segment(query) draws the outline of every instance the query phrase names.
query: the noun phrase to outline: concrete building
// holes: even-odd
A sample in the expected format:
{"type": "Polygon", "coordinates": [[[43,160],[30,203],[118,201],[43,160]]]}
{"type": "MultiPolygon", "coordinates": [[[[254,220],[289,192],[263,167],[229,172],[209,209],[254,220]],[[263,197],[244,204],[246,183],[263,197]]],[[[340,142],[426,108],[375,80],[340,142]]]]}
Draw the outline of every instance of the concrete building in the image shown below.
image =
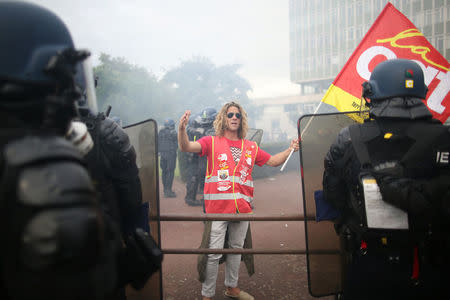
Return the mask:
{"type": "Polygon", "coordinates": [[[296,126],[299,116],[306,114],[313,114],[323,95],[315,94],[317,95],[303,95],[279,97],[261,98],[254,101],[254,103],[261,111],[259,118],[254,121],[255,128],[264,129],[263,142],[270,142],[281,141],[285,142],[289,139],[297,137],[297,130],[296,126]]]}
{"type": "MultiPolygon", "coordinates": [[[[384,0],[289,0],[290,26],[290,77],[292,82],[299,84],[299,91],[301,95],[316,94],[323,94],[327,89],[384,7],[390,1],[384,0]]],[[[438,51],[449,60],[450,56],[450,0],[392,0],[391,3],[407,17],[412,21],[415,26],[419,29],[438,51]]]]}
{"type": "MultiPolygon", "coordinates": [[[[332,82],[385,6],[390,1],[381,0],[289,0],[290,33],[290,77],[292,82],[299,85],[299,96],[256,99],[254,103],[261,108],[262,113],[255,122],[256,128],[264,129],[263,141],[274,141],[288,137],[297,136],[296,123],[299,116],[303,114],[313,113],[332,82]]],[[[445,56],[448,61],[450,57],[450,0],[392,0],[392,4],[413,22],[439,52],[445,56]]]]}

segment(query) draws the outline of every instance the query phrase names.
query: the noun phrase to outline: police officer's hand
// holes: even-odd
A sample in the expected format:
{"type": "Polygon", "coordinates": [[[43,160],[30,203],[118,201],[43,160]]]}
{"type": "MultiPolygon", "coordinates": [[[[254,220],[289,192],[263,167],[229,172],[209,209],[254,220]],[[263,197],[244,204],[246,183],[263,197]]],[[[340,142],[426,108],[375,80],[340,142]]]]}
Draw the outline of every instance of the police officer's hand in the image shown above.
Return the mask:
{"type": "Polygon", "coordinates": [[[179,124],[179,130],[185,130],[188,123],[191,112],[192,111],[188,110],[187,109],[180,119],[179,124]]]}
{"type": "Polygon", "coordinates": [[[288,147],[292,150],[293,148],[294,152],[297,152],[299,149],[299,139],[293,139],[291,142],[290,147],[288,147]]]}

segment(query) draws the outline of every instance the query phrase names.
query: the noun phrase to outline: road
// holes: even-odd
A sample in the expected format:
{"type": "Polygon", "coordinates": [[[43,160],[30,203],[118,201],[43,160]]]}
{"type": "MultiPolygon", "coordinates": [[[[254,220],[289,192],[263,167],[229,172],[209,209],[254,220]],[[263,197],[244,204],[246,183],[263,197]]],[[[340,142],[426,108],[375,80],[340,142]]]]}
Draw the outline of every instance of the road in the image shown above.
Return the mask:
{"type": "MultiPolygon", "coordinates": [[[[258,300],[279,300],[318,299],[309,295],[308,290],[306,259],[305,255],[255,255],[255,274],[249,278],[243,263],[241,266],[239,284],[240,288],[250,293],[258,300]]],[[[255,215],[279,215],[296,213],[303,214],[303,208],[301,192],[301,180],[299,172],[292,171],[287,173],[279,173],[274,176],[255,180],[255,193],[254,197],[255,215]]],[[[197,255],[174,255],[165,255],[162,268],[163,280],[163,299],[168,300],[181,300],[201,299],[201,284],[197,279],[197,271],[196,267],[197,255]]],[[[282,222],[276,221],[252,221],[251,225],[254,249],[305,249],[304,229],[303,222],[295,221],[282,222]]],[[[168,221],[161,223],[162,248],[198,248],[200,244],[203,230],[203,223],[199,221],[183,222],[168,221]]],[[[197,214],[202,211],[202,207],[191,207],[184,203],[185,187],[183,183],[175,180],[173,190],[177,193],[177,198],[165,198],[161,192],[160,199],[161,214],[173,213],[192,214],[197,214]]],[[[224,296],[224,265],[220,265],[215,299],[231,299],[224,296]]],[[[145,297],[134,295],[133,299],[149,299],[145,297]]],[[[321,299],[334,299],[331,297],[325,297],[321,299]]]]}

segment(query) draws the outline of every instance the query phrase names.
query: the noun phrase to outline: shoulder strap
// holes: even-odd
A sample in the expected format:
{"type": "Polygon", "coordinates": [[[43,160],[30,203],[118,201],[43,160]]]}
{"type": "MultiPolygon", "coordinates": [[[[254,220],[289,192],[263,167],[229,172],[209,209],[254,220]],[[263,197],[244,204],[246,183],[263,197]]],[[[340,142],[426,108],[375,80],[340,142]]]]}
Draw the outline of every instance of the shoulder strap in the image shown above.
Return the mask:
{"type": "Polygon", "coordinates": [[[371,162],[370,157],[367,146],[363,140],[361,134],[361,126],[357,124],[349,126],[349,131],[351,139],[351,142],[360,163],[362,168],[370,168],[371,166],[371,162]]]}

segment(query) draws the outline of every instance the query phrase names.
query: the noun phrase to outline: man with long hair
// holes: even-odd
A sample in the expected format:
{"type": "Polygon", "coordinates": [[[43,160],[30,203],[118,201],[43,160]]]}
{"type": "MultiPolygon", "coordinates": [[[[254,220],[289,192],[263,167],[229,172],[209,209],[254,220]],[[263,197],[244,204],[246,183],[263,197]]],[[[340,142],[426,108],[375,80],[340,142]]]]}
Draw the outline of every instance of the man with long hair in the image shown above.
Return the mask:
{"type": "MultiPolygon", "coordinates": [[[[299,147],[298,139],[292,140],[289,147],[285,150],[272,156],[258,147],[256,143],[245,139],[248,129],[247,114],[240,104],[232,101],[224,105],[218,114],[214,122],[215,136],[206,136],[196,141],[189,141],[186,131],[186,126],[190,116],[190,111],[186,111],[181,118],[179,123],[178,140],[180,151],[197,153],[201,156],[207,155],[208,165],[205,181],[204,193],[205,213],[252,213],[253,189],[252,171],[255,164],[259,166],[266,165],[275,167],[284,163],[292,150],[298,151],[299,147]]],[[[212,221],[208,246],[212,249],[222,249],[225,242],[225,235],[228,230],[228,248],[242,249],[250,221],[212,221]]],[[[239,289],[238,284],[239,267],[241,258],[240,254],[230,254],[226,256],[225,295],[231,298],[244,300],[253,300],[253,296],[239,289]]],[[[209,254],[207,258],[205,279],[202,284],[202,292],[203,300],[210,300],[215,294],[216,282],[218,271],[218,264],[222,254],[209,254]]]]}

